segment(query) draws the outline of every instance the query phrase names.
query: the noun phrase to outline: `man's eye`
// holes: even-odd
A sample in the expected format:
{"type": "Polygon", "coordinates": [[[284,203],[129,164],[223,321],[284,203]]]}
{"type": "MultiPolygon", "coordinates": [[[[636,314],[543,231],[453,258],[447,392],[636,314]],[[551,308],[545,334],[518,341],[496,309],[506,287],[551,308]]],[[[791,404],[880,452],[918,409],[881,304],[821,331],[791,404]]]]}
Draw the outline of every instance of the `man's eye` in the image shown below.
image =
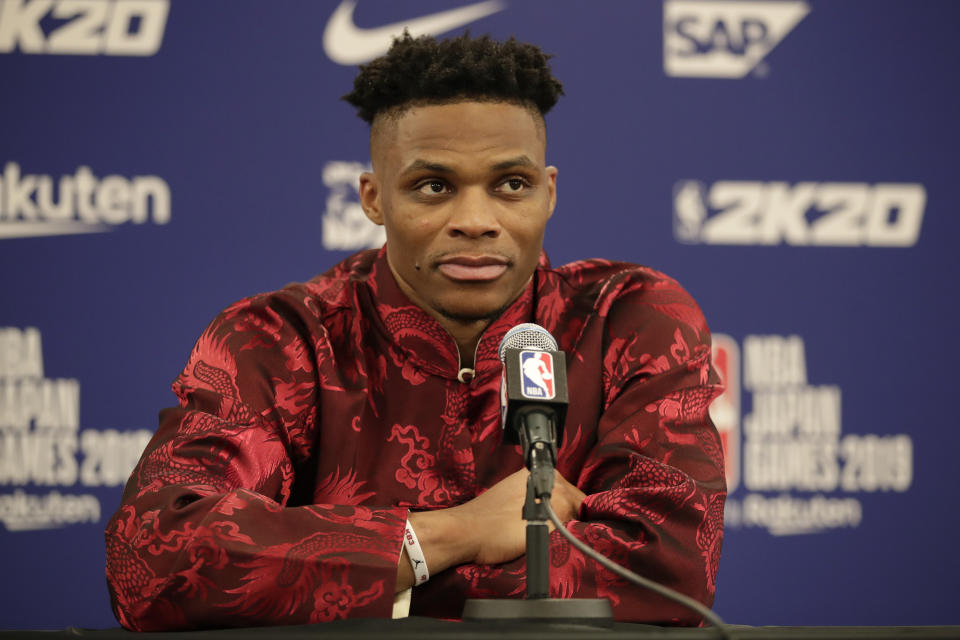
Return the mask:
{"type": "Polygon", "coordinates": [[[510,178],[501,183],[500,190],[509,193],[518,193],[528,187],[528,182],[524,179],[520,177],[513,177],[515,178],[510,178]]]}
{"type": "Polygon", "coordinates": [[[418,186],[416,190],[421,193],[426,195],[433,194],[438,194],[446,192],[448,190],[447,186],[444,182],[437,180],[431,180],[425,182],[418,186]]]}

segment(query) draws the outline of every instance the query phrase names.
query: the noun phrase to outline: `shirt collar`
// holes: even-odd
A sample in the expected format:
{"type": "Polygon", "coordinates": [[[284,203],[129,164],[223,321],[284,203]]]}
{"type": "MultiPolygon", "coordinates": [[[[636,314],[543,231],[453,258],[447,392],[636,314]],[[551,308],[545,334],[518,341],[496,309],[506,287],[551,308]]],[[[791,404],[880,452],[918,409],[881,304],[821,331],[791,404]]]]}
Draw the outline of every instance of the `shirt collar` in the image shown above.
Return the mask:
{"type": "MultiPolygon", "coordinates": [[[[387,262],[385,245],[377,254],[368,282],[371,286],[373,309],[388,340],[402,351],[409,362],[426,372],[450,378],[457,378],[460,368],[459,351],[453,338],[432,316],[412,302],[399,287],[387,262]]],[[[474,365],[476,377],[500,373],[501,365],[498,354],[499,344],[509,329],[518,324],[532,321],[536,283],[539,270],[550,267],[546,255],[541,253],[537,269],[530,283],[523,292],[483,333],[477,347],[474,365]]]]}

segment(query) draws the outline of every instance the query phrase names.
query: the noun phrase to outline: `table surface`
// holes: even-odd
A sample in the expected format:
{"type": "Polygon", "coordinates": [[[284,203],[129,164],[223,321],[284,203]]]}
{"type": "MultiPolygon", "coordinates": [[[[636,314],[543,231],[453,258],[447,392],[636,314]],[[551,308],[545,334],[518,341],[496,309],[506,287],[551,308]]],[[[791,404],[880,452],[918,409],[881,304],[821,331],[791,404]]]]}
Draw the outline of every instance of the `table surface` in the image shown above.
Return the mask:
{"type": "MultiPolygon", "coordinates": [[[[616,623],[609,629],[593,629],[581,626],[523,622],[459,622],[416,617],[397,620],[375,619],[342,620],[318,625],[224,629],[149,634],[151,640],[178,640],[277,637],[292,640],[321,637],[326,639],[365,640],[388,637],[392,640],[431,640],[435,638],[455,638],[459,640],[519,639],[546,638],[565,640],[592,638],[614,640],[628,639],[701,640],[721,637],[717,630],[709,628],[669,628],[638,624],[616,623]]],[[[800,626],[759,627],[728,625],[733,640],[778,640],[827,639],[850,640],[862,638],[903,639],[960,639],[960,626],[919,626],[901,627],[859,626],[808,627],[800,626]]],[[[0,640],[16,637],[113,639],[138,635],[121,629],[91,629],[70,628],[56,631],[0,631],[0,640]]]]}

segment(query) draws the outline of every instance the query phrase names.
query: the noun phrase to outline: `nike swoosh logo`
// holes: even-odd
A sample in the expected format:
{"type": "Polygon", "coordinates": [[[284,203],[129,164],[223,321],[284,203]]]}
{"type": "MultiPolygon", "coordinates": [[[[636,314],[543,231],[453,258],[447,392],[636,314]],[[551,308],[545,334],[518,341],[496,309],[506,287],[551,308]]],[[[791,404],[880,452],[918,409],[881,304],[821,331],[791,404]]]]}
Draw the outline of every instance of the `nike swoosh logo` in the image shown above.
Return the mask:
{"type": "Polygon", "coordinates": [[[106,232],[111,230],[111,226],[77,222],[45,223],[11,222],[9,223],[0,223],[0,239],[82,234],[106,232]]]}
{"type": "Polygon", "coordinates": [[[329,19],[323,34],[323,44],[325,52],[331,60],[342,65],[355,65],[367,62],[387,52],[393,41],[406,28],[413,37],[424,35],[438,35],[503,10],[507,7],[503,0],[489,0],[441,12],[369,29],[356,27],[353,15],[357,0],[342,0],[329,19]]]}

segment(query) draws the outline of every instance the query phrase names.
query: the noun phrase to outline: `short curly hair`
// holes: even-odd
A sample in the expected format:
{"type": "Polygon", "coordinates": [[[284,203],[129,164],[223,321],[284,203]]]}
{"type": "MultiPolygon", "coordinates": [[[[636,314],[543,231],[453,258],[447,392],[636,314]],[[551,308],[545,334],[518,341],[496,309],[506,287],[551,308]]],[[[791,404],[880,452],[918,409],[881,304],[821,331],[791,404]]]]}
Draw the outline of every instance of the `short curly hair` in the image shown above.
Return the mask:
{"type": "Polygon", "coordinates": [[[501,43],[486,36],[471,38],[468,32],[457,38],[441,40],[428,36],[414,38],[406,31],[393,44],[386,54],[361,67],[354,81],[354,90],[342,98],[357,109],[358,116],[371,124],[379,114],[398,113],[411,106],[427,104],[443,104],[467,99],[471,100],[516,103],[535,110],[543,116],[554,106],[563,92],[561,83],[553,76],[548,63],[550,57],[535,45],[519,42],[514,37],[501,43]]]}

